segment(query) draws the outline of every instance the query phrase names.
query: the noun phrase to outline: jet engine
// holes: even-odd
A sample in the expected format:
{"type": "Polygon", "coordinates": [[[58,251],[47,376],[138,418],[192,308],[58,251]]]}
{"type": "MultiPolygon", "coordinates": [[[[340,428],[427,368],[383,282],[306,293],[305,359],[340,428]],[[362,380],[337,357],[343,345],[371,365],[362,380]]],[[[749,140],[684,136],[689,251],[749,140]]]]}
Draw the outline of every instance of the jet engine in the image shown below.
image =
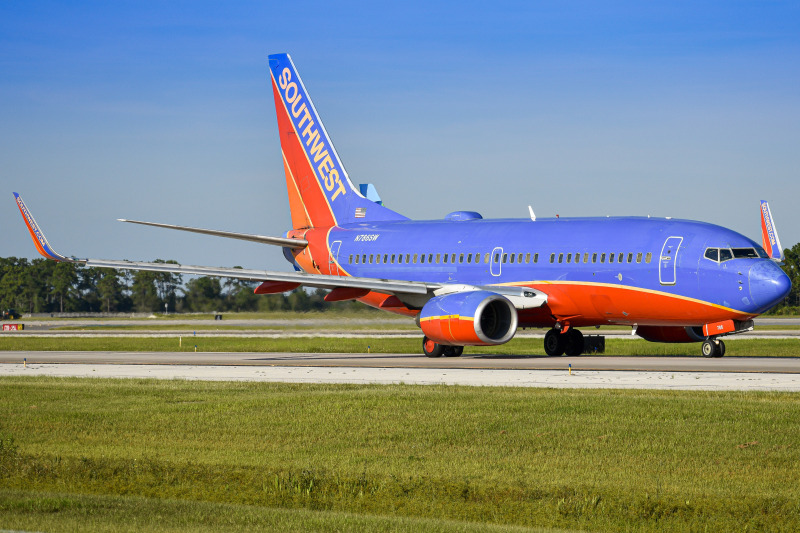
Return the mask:
{"type": "Polygon", "coordinates": [[[460,346],[469,345],[496,345],[505,343],[512,339],[516,332],[518,320],[516,309],[512,303],[502,295],[488,291],[479,290],[447,294],[432,298],[424,306],[419,315],[419,325],[428,338],[439,344],[460,346]]]}

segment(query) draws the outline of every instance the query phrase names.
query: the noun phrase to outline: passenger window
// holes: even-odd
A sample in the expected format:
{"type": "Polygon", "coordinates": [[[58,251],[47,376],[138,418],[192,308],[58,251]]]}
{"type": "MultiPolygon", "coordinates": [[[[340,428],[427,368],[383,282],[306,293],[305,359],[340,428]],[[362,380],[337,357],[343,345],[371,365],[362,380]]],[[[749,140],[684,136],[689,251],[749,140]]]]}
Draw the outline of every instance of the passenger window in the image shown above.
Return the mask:
{"type": "Polygon", "coordinates": [[[444,254],[443,259],[445,260],[443,261],[445,264],[448,263],[449,256],[448,254],[444,254]]]}
{"type": "Polygon", "coordinates": [[[467,256],[467,263],[471,263],[472,261],[472,253],[469,253],[467,256]]]}
{"type": "Polygon", "coordinates": [[[452,254],[451,255],[451,263],[455,263],[456,261],[456,254],[454,253],[452,254]]]}
{"type": "Polygon", "coordinates": [[[600,262],[603,263],[605,263],[606,255],[607,254],[603,253],[602,252],[600,262]]]}
{"type": "Polygon", "coordinates": [[[484,258],[484,263],[489,263],[490,253],[486,252],[484,258]]]}
{"type": "Polygon", "coordinates": [[[351,255],[353,254],[349,255],[349,264],[352,264],[353,262],[353,255],[351,255]]]}
{"type": "Polygon", "coordinates": [[[704,257],[713,261],[718,262],[719,260],[719,249],[715,248],[707,248],[705,252],[704,257]]]}
{"type": "Polygon", "coordinates": [[[615,259],[615,255],[614,253],[610,253],[609,256],[609,263],[613,263],[615,259]]]}
{"type": "Polygon", "coordinates": [[[618,262],[621,263],[623,262],[623,253],[619,253],[618,256],[618,262]]]}
{"type": "Polygon", "coordinates": [[[426,258],[425,254],[421,254],[420,257],[420,263],[424,264],[425,262],[425,258],[426,258]]]}
{"type": "Polygon", "coordinates": [[[391,263],[394,264],[395,262],[396,255],[394,254],[392,254],[391,257],[391,263]]]}
{"type": "Polygon", "coordinates": [[[554,263],[555,258],[555,254],[553,253],[551,253],[550,258],[550,263],[554,263]]]}
{"type": "Polygon", "coordinates": [[[645,261],[648,265],[651,261],[652,257],[652,253],[650,252],[648,252],[645,257],[645,261]]]}
{"type": "Polygon", "coordinates": [[[432,263],[433,261],[433,255],[432,253],[428,255],[428,263],[432,263]]]}
{"type": "Polygon", "coordinates": [[[596,263],[597,261],[597,253],[593,253],[592,256],[592,263],[596,263]]]}
{"type": "Polygon", "coordinates": [[[398,263],[401,264],[403,263],[403,254],[398,254],[398,263]]]}
{"type": "Polygon", "coordinates": [[[370,254],[369,257],[369,263],[372,264],[373,262],[373,260],[374,254],[370,254]]]}
{"type": "Polygon", "coordinates": [[[627,260],[628,263],[631,263],[633,259],[633,255],[632,253],[628,253],[627,260]]]}
{"type": "Polygon", "coordinates": [[[359,264],[360,255],[356,255],[355,258],[356,259],[355,263],[358,264],[359,264]]]}
{"type": "Polygon", "coordinates": [[[366,264],[367,262],[366,258],[367,258],[366,254],[362,255],[362,264],[366,264]]]}
{"type": "Polygon", "coordinates": [[[413,257],[413,263],[416,264],[418,259],[418,254],[414,254],[413,257]]]}
{"type": "Polygon", "coordinates": [[[558,262],[561,263],[563,262],[564,254],[562,253],[560,253],[558,257],[558,262]]]}
{"type": "Polygon", "coordinates": [[[530,263],[531,254],[530,253],[526,253],[525,258],[525,264],[530,263]]]}
{"type": "Polygon", "coordinates": [[[583,256],[583,263],[588,263],[589,261],[589,253],[587,252],[585,252],[583,256]]]}
{"type": "Polygon", "coordinates": [[[503,256],[502,261],[504,264],[507,263],[508,258],[508,254],[506,253],[504,253],[503,256]]]}
{"type": "Polygon", "coordinates": [[[515,263],[515,258],[516,258],[515,254],[512,253],[510,257],[510,261],[511,263],[515,263]]]}
{"type": "Polygon", "coordinates": [[[720,262],[723,262],[729,260],[733,258],[733,255],[730,249],[726,248],[721,248],[720,251],[720,262]]]}
{"type": "Polygon", "coordinates": [[[568,253],[566,257],[566,261],[567,263],[571,263],[572,254],[570,253],[568,253]]]}
{"type": "Polygon", "coordinates": [[[408,263],[410,263],[410,258],[411,258],[410,254],[406,254],[405,258],[405,262],[408,263]]]}
{"type": "Polygon", "coordinates": [[[499,263],[500,259],[500,254],[498,253],[494,255],[494,263],[499,263]]]}
{"type": "Polygon", "coordinates": [[[462,252],[459,256],[459,263],[463,263],[464,261],[464,255],[462,252]]]}
{"type": "Polygon", "coordinates": [[[638,253],[637,254],[636,261],[637,263],[641,263],[642,261],[642,253],[640,252],[638,253]]]}
{"type": "Polygon", "coordinates": [[[538,253],[535,253],[534,256],[533,262],[536,263],[538,263],[538,253]]]}
{"type": "Polygon", "coordinates": [[[440,263],[440,255],[442,254],[438,253],[436,255],[436,262],[437,264],[440,263]]]}
{"type": "Polygon", "coordinates": [[[384,254],[383,257],[383,262],[384,264],[388,263],[388,254],[384,254]]]}
{"type": "Polygon", "coordinates": [[[522,253],[519,253],[517,257],[517,263],[522,263],[522,259],[523,255],[522,253]]]}

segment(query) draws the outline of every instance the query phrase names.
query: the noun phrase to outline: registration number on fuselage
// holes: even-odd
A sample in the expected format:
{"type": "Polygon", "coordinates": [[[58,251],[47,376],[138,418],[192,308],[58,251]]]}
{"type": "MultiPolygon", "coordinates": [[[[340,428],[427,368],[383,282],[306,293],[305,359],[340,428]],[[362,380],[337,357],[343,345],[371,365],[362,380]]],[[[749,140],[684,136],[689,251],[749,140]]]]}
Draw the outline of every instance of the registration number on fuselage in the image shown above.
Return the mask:
{"type": "Polygon", "coordinates": [[[354,241],[357,242],[370,242],[378,240],[379,234],[362,234],[360,235],[356,235],[354,241]]]}

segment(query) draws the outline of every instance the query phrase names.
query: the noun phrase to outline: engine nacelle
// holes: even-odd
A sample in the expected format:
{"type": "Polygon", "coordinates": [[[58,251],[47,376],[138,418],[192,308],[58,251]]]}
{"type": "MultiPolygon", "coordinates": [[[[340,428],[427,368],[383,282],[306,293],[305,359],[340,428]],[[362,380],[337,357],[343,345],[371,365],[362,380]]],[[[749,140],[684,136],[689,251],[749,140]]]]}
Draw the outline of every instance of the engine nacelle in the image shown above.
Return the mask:
{"type": "Polygon", "coordinates": [[[425,304],[419,315],[419,325],[426,336],[437,343],[447,345],[496,345],[505,343],[512,339],[516,332],[518,319],[515,307],[507,298],[489,291],[467,291],[434,297],[425,304]]]}
{"type": "Polygon", "coordinates": [[[639,326],[636,331],[636,334],[648,341],[654,342],[675,343],[702,342],[705,338],[700,327],[668,326],[639,326]]]}

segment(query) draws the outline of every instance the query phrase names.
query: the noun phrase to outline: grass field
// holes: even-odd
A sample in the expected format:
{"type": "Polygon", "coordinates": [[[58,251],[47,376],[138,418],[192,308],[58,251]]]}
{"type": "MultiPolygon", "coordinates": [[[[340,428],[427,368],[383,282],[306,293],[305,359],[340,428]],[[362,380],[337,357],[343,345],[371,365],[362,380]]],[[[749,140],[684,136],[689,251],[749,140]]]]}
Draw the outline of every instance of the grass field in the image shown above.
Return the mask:
{"type": "MultiPolygon", "coordinates": [[[[125,337],[80,338],[72,337],[61,338],[31,337],[4,335],[0,338],[0,351],[144,351],[193,352],[196,345],[199,352],[265,352],[314,353],[410,353],[421,354],[421,338],[390,338],[377,336],[373,338],[337,338],[331,337],[287,338],[204,337],[200,334],[196,336],[184,336],[180,344],[177,334],[174,338],[125,337]]],[[[640,339],[624,339],[606,338],[606,356],[700,356],[700,343],[675,344],[653,343],[640,339]]],[[[800,357],[800,339],[748,339],[736,338],[726,342],[727,349],[726,356],[800,357]]],[[[484,347],[465,347],[465,354],[544,355],[542,339],[532,338],[517,338],[504,345],[484,347]]]]}
{"type": "Polygon", "coordinates": [[[220,530],[384,530],[481,531],[480,524],[616,531],[757,530],[800,530],[800,444],[797,419],[800,393],[567,390],[417,386],[376,386],[34,378],[0,378],[0,529],[67,530],[87,516],[85,529],[220,530]]]}

